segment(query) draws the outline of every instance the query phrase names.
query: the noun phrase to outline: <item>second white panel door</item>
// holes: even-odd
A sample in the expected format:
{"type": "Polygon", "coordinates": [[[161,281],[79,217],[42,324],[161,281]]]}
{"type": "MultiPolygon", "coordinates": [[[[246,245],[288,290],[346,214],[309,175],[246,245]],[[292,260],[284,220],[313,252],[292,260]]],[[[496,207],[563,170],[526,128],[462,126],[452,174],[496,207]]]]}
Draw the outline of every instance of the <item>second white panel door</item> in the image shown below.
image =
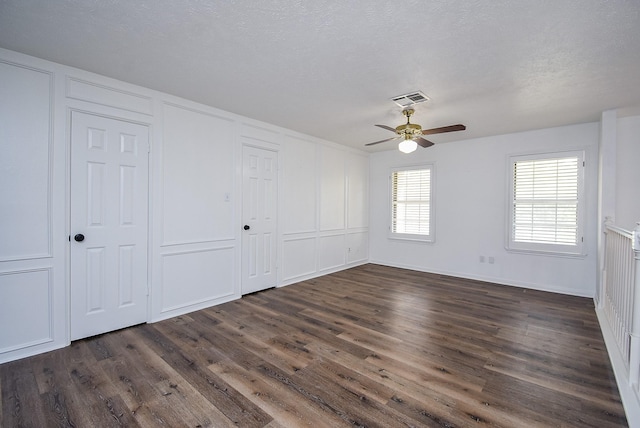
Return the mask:
{"type": "Polygon", "coordinates": [[[242,215],[243,219],[242,254],[242,294],[246,294],[276,286],[277,276],[276,238],[278,190],[277,167],[278,161],[277,152],[244,145],[243,150],[243,200],[242,215]]]}

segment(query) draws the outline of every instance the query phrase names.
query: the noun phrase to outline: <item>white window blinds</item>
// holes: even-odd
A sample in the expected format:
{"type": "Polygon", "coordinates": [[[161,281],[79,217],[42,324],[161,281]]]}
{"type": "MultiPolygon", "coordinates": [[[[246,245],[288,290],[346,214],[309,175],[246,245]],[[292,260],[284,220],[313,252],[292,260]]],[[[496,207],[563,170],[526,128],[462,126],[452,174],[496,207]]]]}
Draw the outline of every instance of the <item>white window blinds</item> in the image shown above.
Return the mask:
{"type": "Polygon", "coordinates": [[[419,235],[424,238],[431,235],[432,218],[431,211],[432,169],[427,168],[393,171],[391,178],[392,207],[391,220],[391,234],[419,235]]]}
{"type": "Polygon", "coordinates": [[[582,239],[579,221],[581,176],[583,164],[582,156],[573,155],[564,157],[551,157],[517,160],[513,161],[511,227],[511,242],[538,244],[557,246],[577,246],[582,239]]]}

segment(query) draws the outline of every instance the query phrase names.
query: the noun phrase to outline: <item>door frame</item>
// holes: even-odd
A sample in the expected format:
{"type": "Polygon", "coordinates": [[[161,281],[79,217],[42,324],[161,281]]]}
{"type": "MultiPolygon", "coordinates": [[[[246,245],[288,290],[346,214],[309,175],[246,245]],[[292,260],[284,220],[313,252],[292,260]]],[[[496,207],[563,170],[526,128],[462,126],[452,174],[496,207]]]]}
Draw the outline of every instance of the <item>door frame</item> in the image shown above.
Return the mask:
{"type": "Polygon", "coordinates": [[[66,197],[65,202],[65,234],[68,238],[66,243],[65,260],[66,272],[65,276],[66,306],[65,314],[66,322],[66,342],[69,346],[71,342],[71,313],[72,309],[71,284],[72,269],[71,264],[71,235],[73,230],[71,225],[72,197],[71,182],[72,158],[72,119],[73,113],[87,114],[113,120],[122,121],[147,127],[149,131],[148,152],[147,161],[148,165],[147,172],[147,243],[147,253],[146,286],[147,292],[145,322],[148,323],[151,319],[151,297],[152,289],[151,285],[152,263],[152,198],[153,186],[152,182],[153,172],[153,140],[154,129],[152,120],[147,119],[146,115],[135,113],[128,113],[130,117],[116,109],[109,107],[103,107],[108,112],[102,111],[98,105],[96,110],[69,106],[67,103],[65,122],[66,163],[65,180],[66,197]]]}
{"type": "Polygon", "coordinates": [[[239,272],[238,270],[239,297],[243,297],[243,279],[244,259],[243,231],[244,211],[244,148],[249,147],[274,152],[277,156],[278,161],[276,178],[278,187],[277,198],[275,202],[276,221],[275,232],[276,241],[275,248],[275,260],[276,278],[274,288],[280,287],[281,281],[281,268],[280,264],[281,256],[281,241],[280,237],[281,221],[281,197],[280,197],[282,177],[281,158],[281,151],[282,147],[278,144],[262,140],[256,140],[250,137],[241,137],[242,141],[240,148],[238,167],[238,172],[239,178],[237,186],[240,197],[236,204],[239,213],[237,226],[238,260],[239,272]]]}

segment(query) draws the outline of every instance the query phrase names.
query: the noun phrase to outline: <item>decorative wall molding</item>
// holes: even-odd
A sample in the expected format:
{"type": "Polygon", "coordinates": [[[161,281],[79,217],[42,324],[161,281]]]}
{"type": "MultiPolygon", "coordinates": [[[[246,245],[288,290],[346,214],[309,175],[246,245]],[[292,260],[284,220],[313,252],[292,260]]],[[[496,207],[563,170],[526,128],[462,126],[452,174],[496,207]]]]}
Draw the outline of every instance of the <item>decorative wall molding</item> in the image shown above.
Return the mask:
{"type": "Polygon", "coordinates": [[[344,233],[331,235],[323,235],[318,238],[318,271],[324,271],[330,269],[335,269],[346,264],[346,237],[344,233]]]}
{"type": "Polygon", "coordinates": [[[204,240],[200,240],[186,241],[164,242],[158,246],[161,248],[172,248],[185,246],[200,245],[207,245],[232,242],[236,243],[234,237],[221,237],[216,239],[204,240]]]}
{"type": "Polygon", "coordinates": [[[240,137],[246,138],[252,140],[256,140],[273,144],[279,145],[282,137],[280,133],[277,131],[266,127],[248,123],[246,122],[241,122],[240,129],[240,137]]]}
{"type": "Polygon", "coordinates": [[[66,81],[66,97],[79,100],[121,109],[138,113],[149,115],[153,115],[153,102],[152,98],[131,92],[92,82],[71,76],[67,76],[66,81]]]}
{"type": "Polygon", "coordinates": [[[214,305],[218,300],[236,296],[235,279],[235,269],[230,269],[234,264],[235,246],[229,245],[216,248],[184,250],[161,254],[161,269],[162,275],[160,292],[162,304],[159,313],[164,314],[177,311],[188,312],[194,307],[206,303],[210,306],[214,305]],[[168,295],[181,295],[184,299],[181,303],[174,300],[167,302],[164,297],[168,295]],[[206,285],[210,280],[219,283],[228,283],[228,287],[217,287],[213,288],[206,285]],[[175,282],[186,282],[190,285],[188,295],[183,294],[188,290],[175,282]],[[182,261],[171,264],[167,262],[174,258],[178,258],[182,261]],[[175,281],[170,284],[174,288],[166,289],[171,280],[175,281]],[[182,290],[179,294],[176,290],[182,290]],[[218,292],[211,294],[212,291],[218,292]]]}
{"type": "Polygon", "coordinates": [[[318,236],[322,238],[323,237],[341,236],[346,234],[347,230],[343,228],[339,228],[341,229],[333,229],[321,230],[318,232],[318,236]]]}
{"type": "Polygon", "coordinates": [[[369,235],[368,230],[357,232],[348,232],[346,235],[346,249],[347,247],[346,262],[349,264],[359,262],[365,262],[368,260],[369,252],[369,235]]]}
{"type": "Polygon", "coordinates": [[[167,106],[199,114],[208,116],[225,121],[232,123],[236,122],[235,118],[231,117],[231,115],[224,114],[224,112],[220,112],[215,108],[202,105],[198,106],[188,106],[189,102],[181,103],[175,101],[171,101],[163,100],[162,103],[163,108],[167,106]]]}
{"type": "MultiPolygon", "coordinates": [[[[54,136],[54,82],[55,76],[52,71],[42,69],[10,61],[0,59],[0,65],[5,65],[35,73],[42,74],[48,81],[47,93],[43,95],[43,100],[46,96],[47,113],[46,111],[47,122],[45,134],[39,136],[46,140],[42,146],[46,146],[46,158],[41,165],[30,164],[26,165],[7,165],[2,169],[20,168],[22,176],[32,180],[33,176],[30,172],[46,171],[46,204],[45,213],[46,219],[43,223],[40,218],[34,224],[46,224],[46,243],[39,248],[33,248],[28,252],[17,250],[12,253],[2,253],[4,245],[0,245],[0,262],[34,260],[39,259],[52,258],[53,234],[53,158],[54,136]],[[25,166],[33,167],[32,171],[25,170],[25,166]]],[[[11,180],[12,189],[23,190],[25,195],[36,195],[33,186],[40,183],[24,183],[25,189],[18,189],[19,183],[11,180]]],[[[14,159],[21,160],[20,154],[11,152],[11,147],[4,147],[3,151],[5,160],[14,159]]],[[[23,235],[23,239],[17,242],[31,244],[35,241],[19,231],[12,230],[17,233],[23,235]]],[[[37,109],[32,106],[28,110],[30,121],[37,113],[37,109]]],[[[30,210],[22,212],[23,214],[32,216],[37,214],[33,205],[30,210]]],[[[31,153],[40,153],[41,147],[30,147],[31,153]]],[[[29,126],[25,122],[24,126],[30,133],[34,131],[35,126],[29,126]]],[[[4,240],[5,245],[13,241],[5,235],[4,240]]],[[[33,143],[34,134],[25,140],[33,143]]],[[[29,162],[33,162],[36,156],[29,156],[29,162]]],[[[5,94],[8,99],[12,99],[11,94],[5,94]]],[[[32,227],[28,225],[28,231],[32,232],[32,227]]],[[[11,100],[6,106],[16,102],[11,100]]],[[[9,132],[5,126],[5,132],[9,132]]],[[[8,181],[11,177],[5,177],[8,181]]],[[[4,164],[0,160],[0,165],[4,164]]]]}
{"type": "Polygon", "coordinates": [[[286,282],[306,275],[310,275],[317,272],[317,238],[314,236],[310,237],[297,237],[288,239],[281,244],[283,248],[280,266],[281,282],[286,282]]]}
{"type": "Polygon", "coordinates": [[[162,140],[157,163],[159,170],[153,175],[159,182],[159,198],[156,202],[160,210],[158,217],[161,225],[159,242],[161,247],[194,244],[234,239],[235,233],[233,226],[235,207],[231,201],[234,193],[235,154],[234,143],[236,128],[236,120],[229,116],[205,108],[164,101],[162,105],[162,140]],[[191,220],[186,222],[184,213],[189,213],[191,220]],[[191,197],[197,193],[199,197],[191,197]]]}
{"type": "Polygon", "coordinates": [[[316,232],[315,228],[310,230],[294,231],[281,234],[283,241],[289,241],[299,239],[305,239],[312,238],[316,236],[316,232]]]}
{"type": "Polygon", "coordinates": [[[54,341],[53,328],[53,273],[51,267],[44,267],[4,272],[0,272],[0,291],[3,296],[11,296],[0,303],[0,325],[4,326],[5,331],[0,336],[0,355],[10,352],[40,345],[54,341]],[[30,308],[47,309],[46,314],[32,312],[30,308]],[[34,299],[39,299],[43,302],[34,302],[34,299]],[[14,338],[13,343],[7,343],[12,340],[10,336],[14,338]],[[45,278],[39,277],[41,272],[45,278]]]}
{"type": "MultiPolygon", "coordinates": [[[[230,244],[212,248],[185,249],[176,251],[165,252],[160,256],[167,257],[179,255],[194,254],[199,253],[216,251],[221,250],[226,250],[235,249],[235,244],[230,244]]],[[[229,242],[228,240],[223,242],[229,242]]]]}

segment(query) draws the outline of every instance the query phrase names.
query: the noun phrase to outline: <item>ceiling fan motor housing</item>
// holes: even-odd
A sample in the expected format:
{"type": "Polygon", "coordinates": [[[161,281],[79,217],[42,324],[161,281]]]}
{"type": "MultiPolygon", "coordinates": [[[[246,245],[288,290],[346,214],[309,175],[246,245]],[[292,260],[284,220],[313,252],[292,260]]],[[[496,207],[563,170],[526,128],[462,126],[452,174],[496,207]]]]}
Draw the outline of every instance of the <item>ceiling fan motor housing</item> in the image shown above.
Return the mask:
{"type": "Polygon", "coordinates": [[[407,117],[407,123],[398,126],[394,129],[398,135],[403,136],[405,140],[412,139],[418,137],[422,135],[422,129],[420,125],[410,123],[410,117],[415,111],[414,109],[408,108],[403,110],[403,114],[407,117]]]}
{"type": "Polygon", "coordinates": [[[399,126],[395,128],[397,134],[405,137],[405,139],[409,139],[417,137],[422,135],[422,129],[420,125],[414,124],[408,123],[410,124],[404,124],[399,126]]]}

